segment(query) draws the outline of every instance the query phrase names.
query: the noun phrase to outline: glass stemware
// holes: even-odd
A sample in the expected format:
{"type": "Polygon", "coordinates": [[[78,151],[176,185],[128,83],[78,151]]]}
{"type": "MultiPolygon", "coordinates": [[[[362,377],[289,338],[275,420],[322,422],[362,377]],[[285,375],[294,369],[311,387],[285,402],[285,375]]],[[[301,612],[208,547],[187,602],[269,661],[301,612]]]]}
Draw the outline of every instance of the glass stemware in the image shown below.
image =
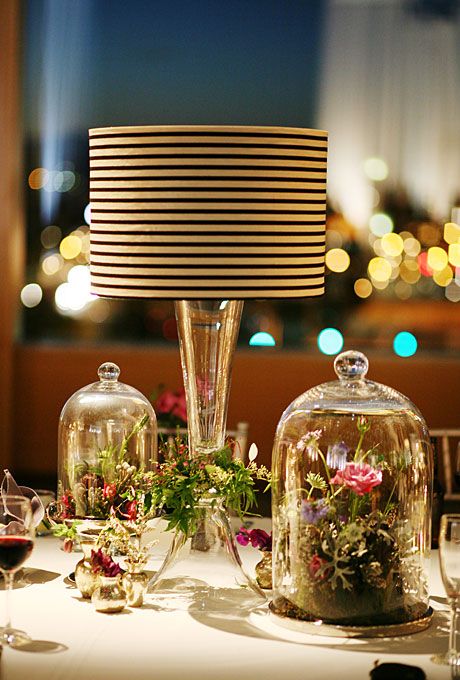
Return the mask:
{"type": "Polygon", "coordinates": [[[433,656],[432,661],[439,664],[447,664],[457,668],[460,666],[460,654],[457,648],[457,631],[458,609],[460,594],[460,514],[446,514],[441,517],[439,540],[439,556],[441,576],[451,610],[450,627],[448,648],[447,653],[433,656]]]}
{"type": "Polygon", "coordinates": [[[33,513],[30,499],[21,496],[2,494],[0,505],[0,570],[3,574],[5,586],[6,614],[6,621],[4,627],[0,630],[0,634],[4,642],[13,647],[29,642],[31,638],[23,631],[14,629],[11,624],[10,605],[11,592],[13,588],[15,574],[29,556],[33,549],[35,529],[33,522],[33,513]]]}

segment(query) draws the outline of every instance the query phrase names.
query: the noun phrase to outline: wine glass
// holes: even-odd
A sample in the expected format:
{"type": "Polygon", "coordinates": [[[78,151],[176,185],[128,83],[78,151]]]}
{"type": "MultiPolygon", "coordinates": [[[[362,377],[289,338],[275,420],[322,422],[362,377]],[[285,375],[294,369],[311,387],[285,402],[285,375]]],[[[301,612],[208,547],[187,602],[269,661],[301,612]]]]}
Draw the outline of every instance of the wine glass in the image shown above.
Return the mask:
{"type": "Polygon", "coordinates": [[[435,655],[432,659],[436,664],[447,664],[457,668],[460,668],[460,654],[456,647],[457,627],[457,617],[460,594],[460,514],[446,514],[441,517],[439,540],[439,556],[441,576],[451,610],[449,641],[448,649],[445,654],[435,655]]]}
{"type": "Polygon", "coordinates": [[[6,624],[0,631],[0,635],[4,642],[13,647],[29,642],[31,638],[23,631],[14,629],[11,624],[10,607],[10,600],[15,574],[29,556],[33,548],[35,529],[33,523],[33,513],[30,499],[22,496],[2,494],[0,501],[0,570],[4,577],[6,601],[6,624]]]}

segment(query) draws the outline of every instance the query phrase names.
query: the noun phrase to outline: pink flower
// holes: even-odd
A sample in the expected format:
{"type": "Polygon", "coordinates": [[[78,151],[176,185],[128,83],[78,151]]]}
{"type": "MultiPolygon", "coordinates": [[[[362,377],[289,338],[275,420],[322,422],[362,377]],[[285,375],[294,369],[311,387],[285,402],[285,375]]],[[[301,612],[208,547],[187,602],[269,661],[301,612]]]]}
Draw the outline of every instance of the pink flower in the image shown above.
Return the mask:
{"type": "Polygon", "coordinates": [[[360,496],[370,492],[375,487],[382,483],[382,471],[375,468],[366,463],[361,463],[347,462],[344,470],[338,470],[336,474],[330,481],[331,484],[340,485],[344,485],[360,496]]]}
{"type": "Polygon", "coordinates": [[[155,409],[158,413],[170,413],[176,405],[177,401],[177,394],[169,390],[167,390],[160,394],[154,405],[155,409]]]}

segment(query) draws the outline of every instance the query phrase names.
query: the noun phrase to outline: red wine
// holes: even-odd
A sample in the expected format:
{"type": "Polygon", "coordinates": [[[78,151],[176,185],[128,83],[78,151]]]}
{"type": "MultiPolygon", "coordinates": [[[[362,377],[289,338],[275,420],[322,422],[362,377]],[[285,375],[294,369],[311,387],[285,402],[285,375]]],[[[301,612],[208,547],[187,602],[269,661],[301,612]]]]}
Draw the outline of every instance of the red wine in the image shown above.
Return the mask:
{"type": "Polygon", "coordinates": [[[0,569],[8,571],[17,569],[24,562],[31,552],[33,547],[33,540],[29,538],[16,536],[0,535],[0,569]]]}

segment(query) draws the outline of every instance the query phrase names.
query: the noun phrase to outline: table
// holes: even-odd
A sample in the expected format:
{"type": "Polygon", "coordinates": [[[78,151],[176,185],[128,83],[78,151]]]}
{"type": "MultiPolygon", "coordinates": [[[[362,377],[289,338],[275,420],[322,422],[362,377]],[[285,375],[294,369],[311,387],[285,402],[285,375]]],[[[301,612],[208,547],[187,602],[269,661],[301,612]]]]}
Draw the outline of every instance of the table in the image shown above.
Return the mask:
{"type": "MultiPolygon", "coordinates": [[[[16,588],[12,596],[12,624],[26,630],[33,638],[32,651],[21,651],[4,647],[0,667],[0,680],[175,680],[183,678],[190,680],[301,680],[366,679],[376,660],[413,664],[423,668],[429,680],[451,677],[449,668],[432,664],[429,656],[446,649],[447,641],[445,597],[437,569],[437,555],[433,555],[431,580],[432,606],[436,610],[432,625],[427,631],[395,639],[358,640],[325,638],[292,634],[271,624],[263,609],[262,625],[255,625],[253,620],[236,612],[230,617],[216,616],[208,612],[157,611],[149,601],[143,608],[112,615],[97,613],[89,601],[83,601],[67,577],[82,554],[63,552],[57,538],[39,537],[25,573],[30,585],[16,588]]],[[[248,546],[240,551],[248,571],[252,569],[259,553],[248,546]]],[[[3,599],[0,603],[0,616],[3,609],[3,599]]]]}

